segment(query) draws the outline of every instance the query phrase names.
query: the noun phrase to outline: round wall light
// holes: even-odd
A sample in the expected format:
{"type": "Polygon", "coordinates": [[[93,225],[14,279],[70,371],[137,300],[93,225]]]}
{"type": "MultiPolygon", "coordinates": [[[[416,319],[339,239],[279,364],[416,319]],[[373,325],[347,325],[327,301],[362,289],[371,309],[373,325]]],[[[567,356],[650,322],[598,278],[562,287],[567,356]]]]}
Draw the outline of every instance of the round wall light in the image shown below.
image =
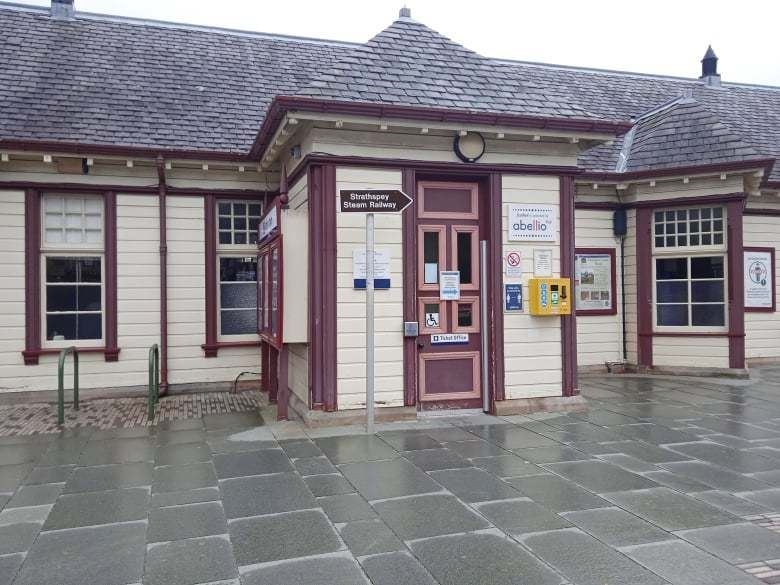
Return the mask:
{"type": "Polygon", "coordinates": [[[467,132],[464,136],[459,134],[455,136],[453,148],[455,153],[462,161],[472,163],[480,159],[485,154],[485,139],[479,132],[467,132]]]}

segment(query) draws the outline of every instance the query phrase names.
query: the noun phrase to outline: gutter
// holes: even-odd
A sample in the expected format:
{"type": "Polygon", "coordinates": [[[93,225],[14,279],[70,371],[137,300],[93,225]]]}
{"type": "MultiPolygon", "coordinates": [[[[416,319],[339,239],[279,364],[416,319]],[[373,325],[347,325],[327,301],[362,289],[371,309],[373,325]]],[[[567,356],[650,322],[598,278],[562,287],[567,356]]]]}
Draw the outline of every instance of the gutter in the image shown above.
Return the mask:
{"type": "Polygon", "coordinates": [[[165,159],[160,155],[157,159],[159,218],[160,286],[160,373],[159,396],[166,396],[168,389],[168,314],[167,281],[167,188],[165,172],[165,159]]]}

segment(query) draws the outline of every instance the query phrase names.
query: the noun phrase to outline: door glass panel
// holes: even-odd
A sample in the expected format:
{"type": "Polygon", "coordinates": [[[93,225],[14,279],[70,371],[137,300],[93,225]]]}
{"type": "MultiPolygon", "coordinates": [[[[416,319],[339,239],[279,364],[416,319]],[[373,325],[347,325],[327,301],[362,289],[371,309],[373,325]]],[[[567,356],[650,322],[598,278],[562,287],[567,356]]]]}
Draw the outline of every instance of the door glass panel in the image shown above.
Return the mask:
{"type": "Polygon", "coordinates": [[[473,232],[457,232],[457,268],[460,272],[460,280],[462,284],[470,284],[473,282],[472,267],[472,242],[473,232]]]}
{"type": "Polygon", "coordinates": [[[440,261],[439,254],[439,232],[424,232],[424,284],[438,284],[439,263],[440,261]]]}
{"type": "Polygon", "coordinates": [[[433,329],[441,327],[440,322],[441,324],[440,303],[424,303],[424,327],[433,329]]]}
{"type": "Polygon", "coordinates": [[[473,309],[474,311],[474,303],[458,303],[457,316],[458,327],[469,327],[473,326],[474,320],[473,309]]]}

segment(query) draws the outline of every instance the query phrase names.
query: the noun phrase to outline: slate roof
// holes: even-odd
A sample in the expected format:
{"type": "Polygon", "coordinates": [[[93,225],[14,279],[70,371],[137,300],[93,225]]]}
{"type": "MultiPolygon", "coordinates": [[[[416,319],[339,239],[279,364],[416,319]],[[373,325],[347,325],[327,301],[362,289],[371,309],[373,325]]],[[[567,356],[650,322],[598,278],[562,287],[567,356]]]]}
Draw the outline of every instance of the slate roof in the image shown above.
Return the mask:
{"type": "MultiPolygon", "coordinates": [[[[71,21],[51,20],[47,10],[0,4],[0,139],[41,140],[240,154],[248,152],[274,96],[285,95],[400,105],[428,106],[504,114],[614,121],[639,120],[627,168],[691,165],[764,156],[780,158],[780,88],[723,83],[721,88],[709,87],[697,80],[603,71],[492,59],[477,55],[414,20],[402,18],[363,45],[81,14],[71,21]],[[682,97],[694,101],[643,119],[643,115],[682,97]]],[[[597,147],[581,155],[580,165],[592,171],[615,171],[623,140],[617,139],[612,147],[597,147]]],[[[780,165],[775,165],[772,178],[780,181],[780,165]]]]}

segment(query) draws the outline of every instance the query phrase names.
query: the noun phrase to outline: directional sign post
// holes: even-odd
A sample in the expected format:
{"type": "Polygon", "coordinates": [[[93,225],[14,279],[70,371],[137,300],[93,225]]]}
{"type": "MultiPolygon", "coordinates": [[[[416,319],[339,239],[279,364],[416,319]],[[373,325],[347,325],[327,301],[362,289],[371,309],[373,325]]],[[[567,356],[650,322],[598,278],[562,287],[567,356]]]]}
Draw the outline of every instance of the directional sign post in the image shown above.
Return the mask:
{"type": "Polygon", "coordinates": [[[366,433],[374,435],[375,353],[374,324],[374,213],[399,213],[405,210],[412,202],[411,198],[400,190],[341,190],[339,208],[342,213],[366,213],[366,336],[367,340],[366,355],[366,433]]]}

